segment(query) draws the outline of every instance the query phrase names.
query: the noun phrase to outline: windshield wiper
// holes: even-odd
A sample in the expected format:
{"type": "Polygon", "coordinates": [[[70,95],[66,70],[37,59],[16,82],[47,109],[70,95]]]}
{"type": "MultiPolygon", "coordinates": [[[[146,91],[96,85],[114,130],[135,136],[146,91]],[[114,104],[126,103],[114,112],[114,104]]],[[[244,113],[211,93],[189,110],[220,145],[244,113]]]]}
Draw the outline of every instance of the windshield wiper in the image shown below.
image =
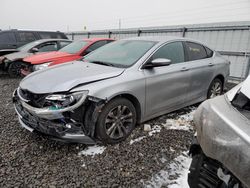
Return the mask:
{"type": "Polygon", "coordinates": [[[114,64],[106,62],[98,61],[90,61],[90,63],[92,63],[101,65],[110,66],[114,67],[114,64]]]}

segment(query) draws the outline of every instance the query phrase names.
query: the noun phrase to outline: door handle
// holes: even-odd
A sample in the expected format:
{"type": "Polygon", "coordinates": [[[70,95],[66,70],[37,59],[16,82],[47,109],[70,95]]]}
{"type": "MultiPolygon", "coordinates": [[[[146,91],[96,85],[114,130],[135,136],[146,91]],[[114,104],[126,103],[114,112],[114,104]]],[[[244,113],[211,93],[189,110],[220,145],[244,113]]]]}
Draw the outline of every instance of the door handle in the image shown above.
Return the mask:
{"type": "Polygon", "coordinates": [[[180,70],[183,71],[188,71],[190,69],[185,67],[184,67],[180,70]]]}
{"type": "Polygon", "coordinates": [[[213,63],[209,63],[208,66],[214,66],[214,64],[213,63]]]}

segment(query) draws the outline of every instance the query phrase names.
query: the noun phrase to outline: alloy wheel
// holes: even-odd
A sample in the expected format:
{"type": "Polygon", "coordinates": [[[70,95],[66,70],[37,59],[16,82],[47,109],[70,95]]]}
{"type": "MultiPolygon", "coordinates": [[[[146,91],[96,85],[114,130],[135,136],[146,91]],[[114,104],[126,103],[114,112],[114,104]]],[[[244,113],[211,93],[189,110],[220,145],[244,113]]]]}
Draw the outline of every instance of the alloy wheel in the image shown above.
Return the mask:
{"type": "Polygon", "coordinates": [[[209,98],[213,98],[217,96],[221,95],[222,87],[221,83],[219,82],[214,82],[214,83],[211,88],[210,93],[210,94],[209,98]]]}
{"type": "Polygon", "coordinates": [[[110,110],[105,119],[105,126],[106,134],[112,139],[119,139],[124,137],[128,135],[133,126],[133,114],[129,108],[127,106],[123,105],[120,105],[110,110]]]}

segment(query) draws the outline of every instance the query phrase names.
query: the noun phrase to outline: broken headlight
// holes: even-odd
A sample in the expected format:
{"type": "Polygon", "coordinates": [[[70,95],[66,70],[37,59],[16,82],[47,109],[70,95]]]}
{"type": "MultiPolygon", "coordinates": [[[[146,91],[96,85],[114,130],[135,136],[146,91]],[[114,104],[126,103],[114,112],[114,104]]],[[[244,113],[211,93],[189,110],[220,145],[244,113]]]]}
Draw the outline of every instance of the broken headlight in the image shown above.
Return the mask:
{"type": "Polygon", "coordinates": [[[77,103],[81,101],[83,102],[87,96],[88,95],[88,91],[80,91],[82,92],[78,92],[67,94],[55,94],[49,95],[45,98],[47,105],[45,106],[48,106],[50,110],[57,110],[65,108],[76,105],[77,103]]]}

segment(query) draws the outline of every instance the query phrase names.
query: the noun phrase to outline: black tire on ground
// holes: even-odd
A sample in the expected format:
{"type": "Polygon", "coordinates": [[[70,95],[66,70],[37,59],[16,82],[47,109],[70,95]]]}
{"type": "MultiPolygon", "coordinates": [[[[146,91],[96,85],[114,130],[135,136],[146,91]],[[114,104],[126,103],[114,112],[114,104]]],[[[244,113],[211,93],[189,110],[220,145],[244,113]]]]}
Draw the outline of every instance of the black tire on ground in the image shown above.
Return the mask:
{"type": "Polygon", "coordinates": [[[11,62],[11,63],[8,67],[8,73],[10,76],[11,77],[19,77],[23,76],[21,74],[22,62],[16,61],[15,62],[11,62]]]}
{"type": "Polygon", "coordinates": [[[96,134],[97,138],[101,140],[104,144],[112,144],[120,142],[124,140],[130,135],[134,128],[136,123],[136,116],[137,118],[136,110],[133,104],[128,100],[124,98],[115,98],[105,105],[101,113],[98,118],[96,126],[96,134]]]}
{"type": "Polygon", "coordinates": [[[222,94],[223,90],[223,86],[222,82],[219,78],[215,78],[211,83],[208,90],[207,97],[208,99],[213,98],[217,96],[222,94]]]}

